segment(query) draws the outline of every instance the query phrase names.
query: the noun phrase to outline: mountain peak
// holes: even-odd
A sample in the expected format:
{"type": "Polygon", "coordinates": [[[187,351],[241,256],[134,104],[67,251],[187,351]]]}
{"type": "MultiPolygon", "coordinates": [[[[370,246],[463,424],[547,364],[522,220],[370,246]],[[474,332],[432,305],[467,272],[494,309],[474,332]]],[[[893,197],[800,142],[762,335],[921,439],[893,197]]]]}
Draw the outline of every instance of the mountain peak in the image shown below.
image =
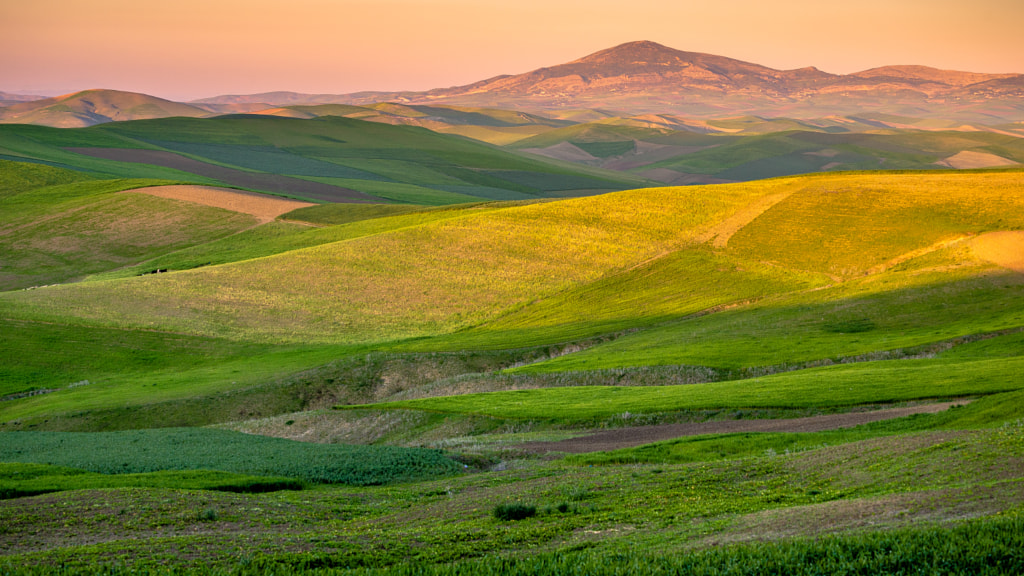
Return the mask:
{"type": "Polygon", "coordinates": [[[594,53],[579,59],[568,64],[629,64],[674,63],[683,60],[687,60],[692,54],[667,47],[652,41],[636,41],[623,44],[594,53]]]}

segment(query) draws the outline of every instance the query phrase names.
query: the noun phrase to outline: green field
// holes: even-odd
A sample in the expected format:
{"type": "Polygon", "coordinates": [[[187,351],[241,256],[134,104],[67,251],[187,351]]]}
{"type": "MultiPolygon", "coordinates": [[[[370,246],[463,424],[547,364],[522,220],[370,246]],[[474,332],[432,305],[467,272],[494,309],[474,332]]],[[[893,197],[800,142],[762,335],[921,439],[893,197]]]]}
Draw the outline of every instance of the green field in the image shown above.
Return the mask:
{"type": "Polygon", "coordinates": [[[12,124],[0,126],[0,154],[9,159],[62,166],[98,177],[160,178],[199,183],[219,183],[299,197],[330,198],[332,186],[363,192],[383,202],[435,205],[463,203],[483,199],[495,199],[494,190],[515,199],[573,195],[589,190],[613,191],[654,183],[632,175],[523,156],[463,137],[440,134],[417,126],[397,126],[329,115],[308,120],[262,116],[228,116],[208,119],[176,118],[109,123],[81,129],[61,129],[12,124]],[[154,165],[152,158],[118,161],[74,151],[98,149],[159,151],[172,156],[171,164],[154,165]],[[308,181],[331,186],[303,191],[302,182],[308,181]],[[271,177],[288,177],[292,191],[271,177]]]}
{"type": "Polygon", "coordinates": [[[834,125],[743,118],[718,123],[734,134],[686,134],[620,119],[584,128],[497,111],[385,105],[331,110],[344,115],[373,114],[377,124],[292,107],[312,120],[245,116],[124,122],[73,130],[0,126],[0,155],[32,160],[0,163],[0,573],[109,573],[360,574],[564,573],[571,568],[597,574],[882,573],[1013,573],[1019,571],[1024,373],[1023,173],[1019,170],[864,172],[794,176],[734,184],[625,189],[650,182],[600,169],[539,160],[412,124],[442,121],[495,130],[542,126],[518,148],[566,142],[603,161],[655,152],[668,170],[746,170],[784,154],[812,163],[871,156],[882,148],[916,168],[965,146],[1016,159],[1017,141],[989,133],[872,134],[834,132],[834,125]],[[214,167],[359,190],[395,203],[317,204],[271,219],[132,191],[146,186],[202,181],[163,167],[99,159],[66,148],[170,150],[214,167]],[[679,435],[645,435],[679,425],[679,435]]]}

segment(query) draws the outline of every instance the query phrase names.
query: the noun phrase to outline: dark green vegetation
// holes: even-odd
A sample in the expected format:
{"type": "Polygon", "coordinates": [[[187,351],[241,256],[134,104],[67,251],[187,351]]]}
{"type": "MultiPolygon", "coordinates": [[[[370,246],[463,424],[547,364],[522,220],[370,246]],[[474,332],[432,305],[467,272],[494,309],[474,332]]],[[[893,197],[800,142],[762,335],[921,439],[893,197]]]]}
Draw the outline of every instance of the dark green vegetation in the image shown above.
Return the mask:
{"type": "MultiPolygon", "coordinates": [[[[351,120],[231,117],[214,121],[182,119],[113,124],[73,132],[18,126],[0,130],[5,155],[33,155],[37,162],[0,162],[0,527],[1,571],[110,568],[289,573],[317,569],[434,573],[558,573],[571,564],[603,573],[821,572],[1015,572],[1022,506],[1024,363],[1024,174],[1018,170],[820,174],[730,185],[645,189],[585,197],[573,179],[611,176],[528,159],[459,138],[351,120]],[[76,155],[69,149],[146,150],[249,174],[259,171],[375,194],[354,180],[410,194],[453,194],[437,175],[490,191],[500,176],[510,194],[446,196],[455,205],[329,204],[301,208],[275,218],[132,192],[135,188],[200,179],[161,167],[76,155]],[[857,420],[881,408],[894,410],[889,420],[857,420]],[[688,426],[685,436],[659,436],[668,426],[688,426]],[[939,400],[959,405],[948,410],[930,409],[939,400]]],[[[610,160],[654,148],[623,144],[651,128],[611,124],[613,129],[575,130],[573,147],[610,160]]],[[[664,151],[708,155],[733,143],[697,151],[718,136],[676,132],[664,151]]],[[[806,140],[807,130],[738,138],[770,148],[806,140]]]]}
{"type": "Polygon", "coordinates": [[[89,472],[79,469],[36,464],[2,463],[0,467],[0,499],[18,498],[68,490],[123,488],[127,487],[196,490],[210,490],[241,493],[261,493],[282,490],[302,490],[303,482],[292,478],[280,477],[255,476],[215,471],[163,471],[144,473],[102,474],[89,472]]]}
{"type": "Polygon", "coordinates": [[[284,476],[309,482],[360,485],[376,485],[399,481],[411,481],[455,472],[462,467],[437,452],[406,448],[323,445],[241,434],[229,431],[185,428],[98,433],[21,432],[5,434],[0,456],[1,462],[25,462],[70,467],[103,474],[135,474],[168,470],[211,470],[272,476],[284,476]]]}
{"type": "Polygon", "coordinates": [[[557,129],[515,142],[510,146],[543,155],[587,165],[619,170],[671,184],[742,181],[816,172],[884,169],[888,170],[1003,167],[1024,164],[1024,140],[1020,136],[983,127],[977,131],[917,129],[918,120],[888,116],[878,118],[849,117],[840,120],[799,121],[753,117],[710,121],[698,124],[675,118],[609,119],[557,129]],[[690,131],[698,128],[711,133],[695,133],[690,131]]]}
{"type": "Polygon", "coordinates": [[[650,182],[636,176],[525,157],[465,138],[443,135],[415,126],[395,126],[332,116],[308,120],[245,115],[210,119],[176,118],[113,123],[73,130],[21,125],[0,125],[0,154],[7,158],[49,164],[82,171],[101,177],[167,178],[196,183],[216,183],[325,201],[393,202],[432,205],[487,200],[512,200],[581,195],[640,186],[650,182]]]}

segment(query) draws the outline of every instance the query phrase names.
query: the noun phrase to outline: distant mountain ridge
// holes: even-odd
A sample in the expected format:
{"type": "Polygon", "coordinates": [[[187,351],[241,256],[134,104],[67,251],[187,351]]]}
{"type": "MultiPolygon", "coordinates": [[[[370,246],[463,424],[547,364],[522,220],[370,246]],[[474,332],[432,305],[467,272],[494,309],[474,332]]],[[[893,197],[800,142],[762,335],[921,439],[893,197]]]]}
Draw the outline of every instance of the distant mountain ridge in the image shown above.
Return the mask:
{"type": "Polygon", "coordinates": [[[65,128],[89,126],[105,122],[182,116],[191,117],[202,117],[212,115],[207,111],[187,104],[179,103],[143,94],[113,90],[93,89],[51,98],[47,98],[14,104],[0,110],[0,123],[39,124],[65,128]]]}
{"type": "MultiPolygon", "coordinates": [[[[304,95],[292,93],[277,101],[273,92],[256,96],[269,104],[324,103],[365,104],[387,100],[410,104],[435,104],[532,109],[603,108],[630,114],[672,113],[698,117],[723,117],[747,114],[806,118],[862,112],[868,110],[920,117],[958,118],[968,121],[1016,121],[1024,119],[1024,74],[988,74],[942,70],[921,66],[886,66],[846,75],[832,74],[810,67],[791,70],[779,70],[726,57],[672,49],[654,42],[640,41],[606,49],[571,62],[516,75],[503,75],[462,86],[418,92],[368,92],[344,95],[304,95]]],[[[245,102],[246,96],[222,96],[197,101],[204,103],[245,102]]]]}
{"type": "Polygon", "coordinates": [[[284,91],[245,95],[222,95],[183,104],[135,93],[95,89],[59,97],[13,104],[0,110],[0,123],[31,123],[62,127],[85,126],[110,121],[178,116],[199,117],[235,113],[258,113],[278,107],[329,104],[364,105],[387,102],[409,105],[455,106],[537,111],[584,109],[608,111],[608,115],[672,114],[690,118],[724,118],[749,115],[803,119],[871,113],[987,124],[1024,121],[1024,74],[990,74],[943,70],[917,65],[884,66],[846,75],[826,73],[814,67],[780,70],[727,57],[677,50],[647,40],[619,45],[567,63],[515,75],[503,75],[466,85],[419,92],[363,92],[348,94],[306,94],[284,91]]]}

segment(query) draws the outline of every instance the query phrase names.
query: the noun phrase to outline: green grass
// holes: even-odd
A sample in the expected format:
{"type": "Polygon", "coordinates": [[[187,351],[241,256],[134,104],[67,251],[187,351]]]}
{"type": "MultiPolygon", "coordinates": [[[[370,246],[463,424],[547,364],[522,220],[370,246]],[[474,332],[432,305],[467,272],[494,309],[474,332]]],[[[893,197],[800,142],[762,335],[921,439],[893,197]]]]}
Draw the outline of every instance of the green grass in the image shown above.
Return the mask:
{"type": "Polygon", "coordinates": [[[385,204],[322,204],[320,205],[300,208],[283,215],[281,219],[305,222],[321,225],[334,225],[419,211],[424,209],[416,206],[385,204]]]}
{"type": "Polygon", "coordinates": [[[142,330],[125,330],[79,327],[71,325],[0,319],[0,397],[33,389],[63,389],[74,383],[88,382],[92,385],[101,385],[112,378],[125,379],[141,385],[149,377],[165,371],[179,372],[201,367],[209,367],[241,357],[268,353],[268,348],[221,340],[142,330]]]}
{"type": "Polygon", "coordinates": [[[754,262],[739,260],[701,248],[680,250],[633,269],[605,277],[588,285],[566,291],[527,306],[467,333],[466,337],[517,330],[532,330],[536,334],[549,333],[556,338],[578,338],[661,322],[733,302],[761,298],[769,295],[806,289],[823,284],[827,279],[810,274],[795,273],[754,262]]]}
{"type": "Polygon", "coordinates": [[[745,257],[771,261],[789,268],[820,271],[847,277],[858,275],[909,252],[960,236],[998,229],[1024,229],[1024,180],[1018,172],[987,173],[888,174],[819,176],[804,181],[806,185],[735,234],[727,244],[730,251],[745,257]]]}
{"type": "Polygon", "coordinates": [[[172,470],[213,470],[245,474],[282,476],[318,483],[333,483],[365,486],[417,480],[457,473],[463,468],[437,451],[402,448],[312,444],[211,429],[169,428],[168,429],[97,433],[39,432],[1,432],[0,462],[23,462],[70,467],[103,474],[133,474],[172,470]]]}
{"type": "MultiPolygon", "coordinates": [[[[15,317],[73,318],[122,327],[141,326],[166,330],[277,341],[372,342],[443,333],[479,322],[508,308],[590,281],[646,260],[692,237],[703,227],[740,209],[745,203],[767,192],[759,187],[722,188],[713,198],[687,188],[640,191],[505,208],[333,243],[254,260],[176,273],[113,281],[92,282],[0,296],[0,305],[15,317]],[[552,252],[550,243],[558,241],[559,249],[552,252]]],[[[385,228],[391,219],[373,219],[363,225],[385,228]]],[[[436,218],[445,212],[430,212],[403,218],[436,218]]]]}
{"type": "Polygon", "coordinates": [[[743,458],[773,456],[848,444],[874,438],[898,436],[931,430],[979,429],[1011,425],[1019,421],[1024,413],[1024,389],[983,397],[965,405],[956,405],[948,410],[933,414],[919,414],[901,418],[870,423],[851,428],[807,433],[746,433],[698,435],[617,450],[569,456],[566,461],[579,465],[686,462],[702,462],[743,458]]]}
{"type": "Polygon", "coordinates": [[[705,409],[833,407],[939,398],[953,398],[1018,390],[1022,385],[1014,376],[1024,365],[1024,357],[969,361],[917,360],[871,362],[815,368],[758,378],[677,386],[631,387],[605,386],[588,386],[509,391],[391,402],[364,406],[360,408],[407,409],[519,419],[566,422],[589,422],[603,420],[619,414],[653,414],[705,409]]]}
{"type": "Polygon", "coordinates": [[[281,490],[300,490],[303,486],[301,482],[285,477],[254,476],[224,472],[198,470],[153,472],[134,474],[99,474],[78,469],[36,464],[12,463],[0,463],[0,500],[71,490],[88,490],[122,488],[169,488],[187,490],[209,490],[244,493],[260,493],[281,490]]]}
{"type": "Polygon", "coordinates": [[[255,259],[307,248],[366,237],[485,212],[498,209],[496,205],[472,205],[449,210],[431,210],[421,207],[414,207],[410,210],[395,210],[388,205],[330,204],[310,207],[313,219],[346,219],[340,214],[350,214],[351,222],[319,228],[281,220],[269,223],[220,239],[169,253],[133,266],[124,267],[110,272],[90,276],[88,280],[100,280],[135,277],[157,270],[179,271],[255,259]],[[354,214],[375,215],[379,217],[356,218],[354,214]],[[390,209],[380,210],[377,206],[388,206],[390,209]]]}
{"type": "Polygon", "coordinates": [[[0,198],[6,198],[24,192],[43,187],[76,182],[91,179],[88,175],[79,172],[38,164],[0,160],[0,198]]]}
{"type": "Polygon", "coordinates": [[[134,148],[168,150],[199,161],[245,170],[285,175],[341,185],[399,202],[432,205],[462,203],[483,198],[494,198],[495,193],[476,194],[438,188],[444,186],[502,190],[508,199],[522,199],[517,194],[542,194],[580,189],[620,189],[645,185],[648,181],[628,175],[523,156],[465,138],[436,133],[415,126],[397,126],[334,116],[304,120],[240,115],[216,118],[169,118],[111,123],[80,129],[59,129],[36,126],[0,125],[0,154],[82,170],[103,177],[140,177],[165,178],[198,183],[216,183],[209,179],[176,170],[136,163],[111,161],[66,151],[66,147],[134,148]],[[509,180],[487,174],[495,171],[513,175],[509,180]],[[533,186],[519,183],[528,180],[533,186]]]}
{"type": "Polygon", "coordinates": [[[1015,275],[962,270],[956,272],[898,273],[823,290],[805,292],[659,326],[575,353],[520,369],[525,373],[589,370],[658,365],[696,365],[722,369],[736,369],[797,365],[817,361],[828,362],[892,351],[901,356],[899,351],[961,337],[1024,326],[1024,316],[1018,306],[1024,287],[1015,275]]]}
{"type": "Polygon", "coordinates": [[[120,194],[114,192],[138,187],[141,183],[130,181],[95,181],[69,185],[74,191],[47,195],[39,191],[12,196],[5,204],[12,208],[0,220],[0,252],[3,256],[3,267],[0,271],[0,289],[14,289],[66,281],[148,259],[155,255],[214,240],[255,225],[254,217],[225,210],[141,194],[120,194]],[[82,197],[57,203],[52,199],[67,194],[82,197]]]}
{"type": "MultiPolygon", "coordinates": [[[[414,184],[337,178],[304,177],[307,179],[352,189],[385,199],[403,203],[424,206],[436,206],[479,202],[481,197],[436,189],[414,184]]],[[[548,179],[546,175],[538,175],[538,178],[548,179]]]]}

